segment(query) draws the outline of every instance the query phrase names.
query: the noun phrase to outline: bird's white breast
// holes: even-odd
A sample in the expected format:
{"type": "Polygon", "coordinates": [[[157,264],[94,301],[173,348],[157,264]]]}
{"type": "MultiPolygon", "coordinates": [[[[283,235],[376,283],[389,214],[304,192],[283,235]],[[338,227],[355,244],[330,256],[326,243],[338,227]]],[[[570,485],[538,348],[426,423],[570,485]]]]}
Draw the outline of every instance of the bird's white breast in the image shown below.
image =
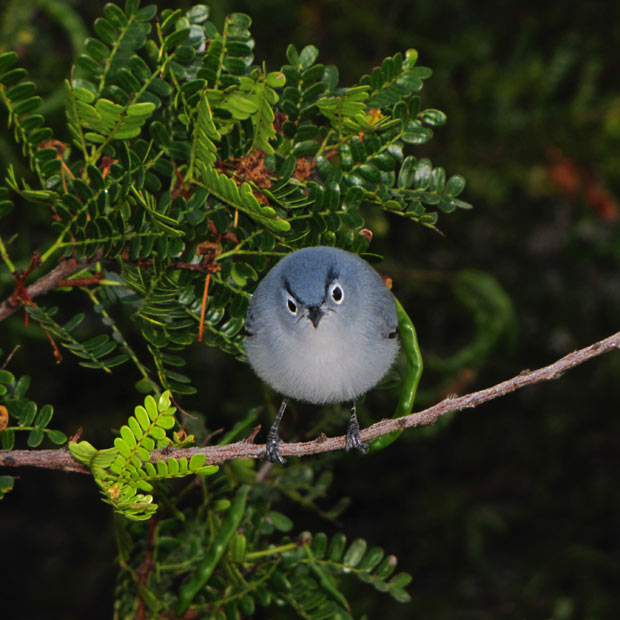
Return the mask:
{"type": "Polygon", "coordinates": [[[317,404],[352,400],[369,390],[384,376],[392,364],[398,350],[398,343],[370,330],[368,325],[361,321],[353,323],[329,312],[321,320],[316,329],[306,317],[300,320],[294,332],[271,334],[260,343],[260,335],[247,341],[246,346],[249,361],[259,376],[281,394],[292,398],[317,404]]]}

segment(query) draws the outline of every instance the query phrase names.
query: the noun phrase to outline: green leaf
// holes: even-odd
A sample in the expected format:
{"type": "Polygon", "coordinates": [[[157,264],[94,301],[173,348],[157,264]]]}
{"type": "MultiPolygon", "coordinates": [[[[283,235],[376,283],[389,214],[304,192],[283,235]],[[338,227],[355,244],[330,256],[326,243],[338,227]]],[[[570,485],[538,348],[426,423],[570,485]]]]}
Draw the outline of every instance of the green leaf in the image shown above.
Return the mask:
{"type": "Polygon", "coordinates": [[[156,107],[154,103],[148,102],[142,103],[136,103],[131,105],[127,108],[127,112],[128,116],[144,117],[148,117],[152,114],[156,107]]]}
{"type": "Polygon", "coordinates": [[[336,562],[340,562],[346,546],[346,536],[341,533],[336,533],[332,538],[329,545],[328,549],[327,556],[331,561],[336,562]]]}
{"type": "Polygon", "coordinates": [[[209,7],[205,5],[195,5],[189,10],[187,15],[190,23],[195,24],[200,24],[204,22],[208,19],[209,15],[209,7]]]}
{"type": "Polygon", "coordinates": [[[95,31],[102,40],[109,45],[113,46],[116,41],[118,36],[118,32],[115,26],[108,20],[102,17],[96,19],[94,23],[94,27],[95,31]]]}
{"type": "Polygon", "coordinates": [[[246,14],[238,12],[230,14],[228,18],[229,22],[229,27],[231,26],[240,34],[244,31],[248,30],[252,23],[251,17],[246,14]]]}
{"type": "Polygon", "coordinates": [[[392,578],[389,583],[390,587],[400,589],[404,588],[411,583],[412,579],[411,575],[407,573],[399,573],[392,578]]]}
{"type": "Polygon", "coordinates": [[[4,384],[9,385],[14,383],[15,382],[15,378],[13,374],[11,372],[4,369],[0,369],[0,384],[4,384]]]}
{"type": "Polygon", "coordinates": [[[448,180],[445,187],[445,193],[447,196],[454,197],[458,196],[463,190],[465,186],[465,180],[463,176],[457,175],[452,175],[448,180]]]}
{"type": "MultiPolygon", "coordinates": [[[[0,475],[0,500],[7,493],[11,491],[14,487],[14,477],[7,475],[0,475]]],[[[1,61],[1,56],[0,59],[1,61]]]]}
{"type": "Polygon", "coordinates": [[[120,434],[122,438],[131,450],[137,445],[137,440],[135,436],[128,425],[123,425],[120,430],[120,434]]]}
{"type": "Polygon", "coordinates": [[[179,471],[179,462],[174,458],[172,457],[167,460],[167,463],[168,471],[170,475],[175,476],[179,471]]]}
{"type": "Polygon", "coordinates": [[[151,421],[156,422],[159,414],[158,408],[156,403],[154,399],[151,395],[147,395],[144,401],[144,406],[149,417],[151,421]]]}
{"type": "Polygon", "coordinates": [[[402,189],[409,189],[413,184],[416,172],[417,164],[416,158],[412,156],[407,156],[404,160],[402,164],[398,175],[397,186],[402,189]]]}
{"type": "Polygon", "coordinates": [[[90,465],[91,461],[97,452],[96,448],[86,441],[81,441],[79,442],[71,442],[68,444],[69,450],[74,458],[86,465],[90,465]]]}
{"type": "Polygon", "coordinates": [[[49,423],[53,415],[53,408],[50,404],[45,404],[40,410],[34,421],[34,426],[40,428],[45,428],[49,423]]]}
{"type": "Polygon", "coordinates": [[[15,102],[33,96],[36,92],[36,87],[34,83],[30,82],[21,82],[21,83],[7,90],[5,94],[8,99],[15,102]]]}
{"type": "Polygon", "coordinates": [[[289,44],[286,50],[286,57],[289,63],[294,66],[299,64],[299,55],[294,46],[295,45],[289,44]]]}
{"type": "Polygon", "coordinates": [[[33,429],[29,434],[27,439],[27,443],[29,447],[33,448],[38,447],[41,443],[43,439],[45,434],[44,434],[43,430],[37,429],[33,429]]]}
{"type": "Polygon", "coordinates": [[[19,421],[21,425],[26,426],[31,426],[33,422],[36,415],[37,409],[36,403],[32,401],[28,401],[25,405],[19,417],[19,421]]]}
{"type": "Polygon", "coordinates": [[[176,422],[173,415],[163,415],[159,417],[155,421],[157,425],[162,427],[166,429],[170,429],[174,427],[176,422]]]}
{"type": "MultiPolygon", "coordinates": [[[[149,21],[154,18],[157,13],[157,6],[153,4],[145,6],[144,7],[136,11],[135,15],[138,22],[144,22],[149,21]]],[[[132,0],[132,2],[136,2],[136,5],[138,0],[132,0]]]]}
{"type": "Polygon", "coordinates": [[[21,68],[17,68],[0,75],[0,84],[7,86],[11,86],[17,83],[22,79],[27,76],[27,71],[21,68]]]}
{"type": "Polygon", "coordinates": [[[319,151],[320,145],[317,141],[313,140],[307,140],[296,143],[292,150],[292,154],[297,158],[306,157],[312,157],[319,151]]]}
{"type": "Polygon", "coordinates": [[[110,50],[108,46],[102,42],[97,39],[93,38],[88,38],[85,44],[85,48],[88,53],[95,61],[102,62],[108,59],[110,55],[110,50]]]}
{"type": "Polygon", "coordinates": [[[0,435],[1,445],[3,450],[12,450],[14,446],[15,442],[15,432],[11,429],[0,431],[0,435]]]}
{"type": "Polygon", "coordinates": [[[288,532],[292,530],[294,525],[291,519],[285,515],[281,513],[274,511],[269,511],[266,516],[269,522],[277,529],[284,532],[288,532]]]}
{"type": "Polygon", "coordinates": [[[122,10],[116,5],[111,3],[107,3],[103,8],[103,12],[106,18],[110,20],[111,22],[120,28],[126,27],[128,21],[126,16],[122,10]]]}
{"type": "Polygon", "coordinates": [[[446,123],[447,118],[445,114],[441,110],[433,109],[426,109],[417,116],[425,123],[431,126],[440,126],[446,123]]]}
{"type": "Polygon", "coordinates": [[[403,589],[397,588],[390,588],[388,591],[392,597],[396,600],[401,603],[407,603],[411,601],[411,595],[403,589]]]}
{"type": "Polygon", "coordinates": [[[146,432],[148,431],[151,425],[151,421],[145,409],[140,405],[135,407],[134,412],[135,417],[142,429],[146,432]]]}
{"type": "Polygon", "coordinates": [[[176,22],[182,17],[183,13],[181,9],[177,9],[175,10],[171,10],[167,16],[166,16],[161,25],[161,32],[164,34],[173,28],[176,22]]]}
{"type": "Polygon", "coordinates": [[[451,203],[458,208],[467,209],[472,209],[473,205],[464,201],[455,198],[451,200],[451,203]]]}
{"type": "Polygon", "coordinates": [[[307,45],[301,51],[298,58],[298,62],[302,69],[306,69],[310,67],[315,62],[318,57],[319,51],[314,45],[307,45]]]}
{"type": "Polygon", "coordinates": [[[381,580],[385,580],[392,574],[396,567],[397,563],[397,558],[393,555],[389,555],[380,563],[378,567],[375,571],[375,575],[381,580]]]}
{"type": "Polygon", "coordinates": [[[67,442],[67,438],[66,434],[59,430],[50,430],[47,434],[48,438],[54,443],[58,445],[62,445],[67,442]]]}
{"type": "Polygon", "coordinates": [[[366,541],[360,538],[358,538],[352,543],[347,551],[344,556],[343,561],[344,565],[351,568],[355,567],[359,564],[363,557],[366,551],[367,545],[366,541]]]}
{"type": "Polygon", "coordinates": [[[16,53],[12,51],[8,51],[0,54],[0,75],[7,71],[7,69],[13,65],[17,62],[18,57],[16,53]]]}
{"type": "Polygon", "coordinates": [[[266,79],[267,84],[272,88],[283,88],[286,83],[286,78],[284,74],[280,71],[274,71],[267,74],[266,79]]]}
{"type": "Polygon", "coordinates": [[[358,567],[361,570],[368,571],[372,571],[379,563],[382,559],[384,555],[384,550],[378,547],[373,547],[365,554],[361,562],[358,567]]]}
{"type": "Polygon", "coordinates": [[[433,134],[431,130],[423,127],[417,127],[413,126],[409,128],[403,133],[402,138],[403,141],[408,144],[417,145],[423,144],[427,142],[431,139],[433,134]]]}
{"type": "Polygon", "coordinates": [[[189,36],[191,29],[189,28],[183,28],[178,30],[177,30],[166,37],[164,41],[164,49],[169,50],[173,49],[187,40],[189,36]]]}
{"type": "Polygon", "coordinates": [[[431,178],[432,168],[430,160],[426,158],[421,158],[417,164],[414,176],[414,184],[417,189],[426,189],[430,187],[431,182],[431,178]]]}
{"type": "Polygon", "coordinates": [[[118,437],[114,439],[114,446],[123,457],[128,458],[132,455],[132,451],[129,445],[122,439],[122,438],[118,437]]]}
{"type": "Polygon", "coordinates": [[[191,458],[189,464],[189,469],[192,471],[196,471],[203,467],[205,463],[206,459],[205,454],[194,454],[191,458]]]}

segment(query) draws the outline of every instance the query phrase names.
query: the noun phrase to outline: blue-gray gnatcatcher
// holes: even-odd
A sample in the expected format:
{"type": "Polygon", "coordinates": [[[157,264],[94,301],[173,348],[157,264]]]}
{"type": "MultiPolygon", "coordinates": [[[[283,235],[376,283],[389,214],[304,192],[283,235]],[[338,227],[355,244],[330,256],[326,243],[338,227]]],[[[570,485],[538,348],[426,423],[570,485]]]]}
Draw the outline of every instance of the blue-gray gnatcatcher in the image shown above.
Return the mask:
{"type": "Polygon", "coordinates": [[[362,442],[355,407],[355,399],[376,385],[391,367],[398,350],[398,331],[395,300],[375,270],[357,255],[340,249],[320,246],[297,250],[283,259],[272,268],[260,283],[252,297],[246,319],[245,347],[248,360],[256,373],[262,380],[285,397],[267,437],[265,457],[271,461],[285,462],[280,453],[277,430],[289,398],[316,404],[352,401],[351,417],[347,429],[346,449],[355,448],[365,453],[368,447],[362,442]]]}

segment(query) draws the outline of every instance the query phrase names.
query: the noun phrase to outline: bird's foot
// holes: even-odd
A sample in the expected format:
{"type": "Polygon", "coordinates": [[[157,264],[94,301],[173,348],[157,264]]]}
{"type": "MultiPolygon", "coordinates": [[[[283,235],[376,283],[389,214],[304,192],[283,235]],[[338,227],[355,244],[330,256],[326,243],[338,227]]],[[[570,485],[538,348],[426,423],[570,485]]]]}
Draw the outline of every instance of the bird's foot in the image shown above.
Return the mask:
{"type": "Polygon", "coordinates": [[[279,445],[280,447],[281,440],[276,432],[270,431],[267,436],[266,443],[266,448],[264,458],[272,463],[278,462],[283,464],[287,461],[281,454],[279,445]]]}
{"type": "Polygon", "coordinates": [[[368,451],[368,445],[362,441],[360,431],[359,423],[356,414],[355,404],[351,411],[351,416],[347,428],[345,448],[347,452],[353,448],[365,455],[368,451]]]}

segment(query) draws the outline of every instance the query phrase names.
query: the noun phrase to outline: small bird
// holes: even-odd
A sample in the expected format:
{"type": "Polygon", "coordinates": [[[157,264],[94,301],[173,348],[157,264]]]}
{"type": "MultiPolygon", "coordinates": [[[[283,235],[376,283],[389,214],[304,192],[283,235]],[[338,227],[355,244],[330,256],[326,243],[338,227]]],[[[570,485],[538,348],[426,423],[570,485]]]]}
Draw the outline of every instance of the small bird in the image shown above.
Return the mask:
{"type": "Polygon", "coordinates": [[[284,463],[279,446],[278,428],[289,398],[318,405],[348,401],[352,401],[351,416],[347,428],[346,449],[355,448],[365,454],[367,446],[361,439],[354,400],[375,386],[385,375],[393,363],[398,350],[398,327],[395,300],[377,272],[359,256],[338,248],[319,246],[297,250],[278,262],[260,282],[251,300],[246,318],[245,350],[250,365],[259,377],[284,397],[267,437],[265,459],[284,463]]]}

